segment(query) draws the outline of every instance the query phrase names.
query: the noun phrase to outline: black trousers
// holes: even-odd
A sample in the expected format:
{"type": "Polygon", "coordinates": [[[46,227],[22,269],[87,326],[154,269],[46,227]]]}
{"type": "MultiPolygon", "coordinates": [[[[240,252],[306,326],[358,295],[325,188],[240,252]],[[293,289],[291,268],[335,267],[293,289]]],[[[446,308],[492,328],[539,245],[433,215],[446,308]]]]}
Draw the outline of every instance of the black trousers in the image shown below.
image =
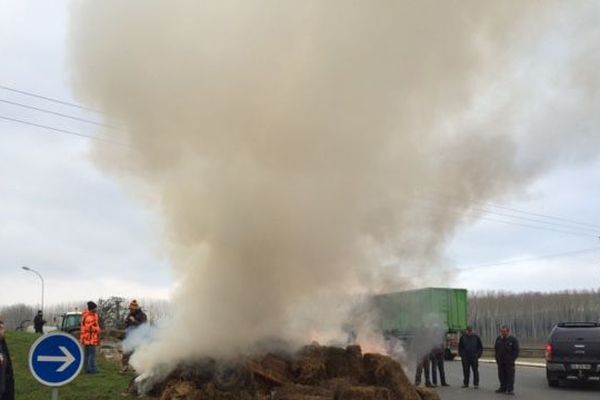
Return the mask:
{"type": "Polygon", "coordinates": [[[478,386],[479,384],[479,380],[478,361],[477,357],[462,357],[463,377],[463,384],[467,386],[469,385],[470,375],[471,369],[473,372],[473,385],[478,386]]]}
{"type": "Polygon", "coordinates": [[[498,371],[498,375],[500,383],[500,389],[505,391],[510,392],[514,390],[515,373],[515,361],[497,361],[498,371]]]}
{"type": "Polygon", "coordinates": [[[431,378],[433,384],[437,384],[437,370],[439,370],[440,382],[442,385],[446,384],[445,372],[443,355],[440,357],[436,357],[438,356],[431,357],[431,378]]]}
{"type": "Polygon", "coordinates": [[[422,359],[421,359],[417,365],[416,373],[415,378],[415,385],[419,385],[421,381],[421,376],[424,371],[426,385],[431,383],[430,378],[429,360],[427,356],[422,359]]]}

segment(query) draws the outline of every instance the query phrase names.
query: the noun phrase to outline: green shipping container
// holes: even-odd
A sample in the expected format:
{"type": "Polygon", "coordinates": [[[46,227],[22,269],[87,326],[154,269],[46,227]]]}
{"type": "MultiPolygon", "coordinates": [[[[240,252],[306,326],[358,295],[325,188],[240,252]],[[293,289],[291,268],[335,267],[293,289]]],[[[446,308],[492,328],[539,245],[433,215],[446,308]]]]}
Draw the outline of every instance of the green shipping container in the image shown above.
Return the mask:
{"type": "Polygon", "coordinates": [[[429,326],[441,328],[449,333],[459,332],[466,329],[468,321],[467,289],[439,288],[425,288],[425,289],[397,292],[373,296],[374,308],[382,332],[396,334],[406,334],[429,326]]]}

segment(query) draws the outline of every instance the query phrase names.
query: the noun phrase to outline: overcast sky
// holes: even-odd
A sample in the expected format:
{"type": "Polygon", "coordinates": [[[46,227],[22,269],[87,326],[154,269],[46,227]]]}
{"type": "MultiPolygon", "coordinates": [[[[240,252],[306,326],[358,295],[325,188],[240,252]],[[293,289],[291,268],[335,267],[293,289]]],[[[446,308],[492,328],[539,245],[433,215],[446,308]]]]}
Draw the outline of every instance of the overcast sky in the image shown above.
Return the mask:
{"type": "MultiPolygon", "coordinates": [[[[46,279],[46,303],[112,296],[168,298],[174,286],[169,263],[162,250],[160,217],[134,199],[115,179],[99,170],[89,158],[91,140],[0,119],[0,305],[21,302],[36,304],[39,300],[39,278],[20,268],[25,264],[40,271],[46,279]]],[[[450,285],[475,290],[550,290],[600,288],[600,216],[598,209],[600,194],[600,160],[583,163],[564,165],[542,177],[510,203],[481,206],[482,212],[463,227],[449,244],[443,264],[447,269],[464,268],[465,272],[452,274],[450,285]]],[[[68,31],[68,1],[0,0],[0,85],[75,103],[69,83],[69,70],[66,42],[68,31]]],[[[0,116],[24,120],[80,133],[95,134],[95,125],[25,109],[0,101],[0,116]]],[[[98,114],[0,89],[0,100],[17,102],[87,119],[102,120],[98,114]]],[[[441,198],[432,200],[432,207],[452,207],[452,199],[441,198]]]]}

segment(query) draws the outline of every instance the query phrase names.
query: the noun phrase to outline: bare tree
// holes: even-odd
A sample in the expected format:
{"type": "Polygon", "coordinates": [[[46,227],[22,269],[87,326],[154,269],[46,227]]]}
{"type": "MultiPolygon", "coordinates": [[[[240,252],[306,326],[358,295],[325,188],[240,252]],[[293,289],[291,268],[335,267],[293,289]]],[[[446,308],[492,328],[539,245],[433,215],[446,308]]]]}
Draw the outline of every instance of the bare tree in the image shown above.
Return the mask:
{"type": "Polygon", "coordinates": [[[9,330],[21,330],[32,324],[33,319],[37,311],[34,307],[23,304],[14,304],[16,305],[5,306],[0,309],[0,320],[4,321],[5,327],[9,330]]]}
{"type": "Polygon", "coordinates": [[[550,331],[555,324],[561,321],[599,321],[600,291],[596,290],[583,290],[581,291],[565,291],[548,293],[534,292],[515,293],[491,291],[471,293],[469,300],[471,320],[481,334],[482,338],[489,346],[497,335],[499,325],[508,324],[524,345],[539,346],[544,344],[550,331]]]}

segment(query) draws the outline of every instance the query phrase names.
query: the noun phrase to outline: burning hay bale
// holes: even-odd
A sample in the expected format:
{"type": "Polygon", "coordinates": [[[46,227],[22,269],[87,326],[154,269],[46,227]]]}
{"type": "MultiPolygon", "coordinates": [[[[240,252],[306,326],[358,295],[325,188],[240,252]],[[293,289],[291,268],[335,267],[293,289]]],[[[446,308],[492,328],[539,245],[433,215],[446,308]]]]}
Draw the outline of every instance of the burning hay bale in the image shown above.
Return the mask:
{"type": "Polygon", "coordinates": [[[419,394],[421,398],[421,400],[438,400],[440,399],[438,394],[437,393],[437,392],[432,389],[423,387],[416,387],[416,389],[419,394]]]}
{"type": "Polygon", "coordinates": [[[366,354],[363,359],[364,364],[367,371],[367,383],[371,385],[385,387],[389,389],[396,398],[407,400],[421,400],[419,394],[406,376],[401,365],[389,357],[379,354],[366,354]]]}
{"type": "Polygon", "coordinates": [[[314,344],[302,348],[295,356],[269,354],[228,362],[218,362],[208,359],[193,364],[183,365],[174,371],[163,381],[154,385],[148,394],[162,400],[227,400],[231,399],[252,400],[414,400],[434,400],[439,399],[436,392],[414,387],[407,378],[401,365],[390,358],[379,354],[362,354],[360,346],[349,346],[345,348],[329,347],[314,344]]]}
{"type": "Polygon", "coordinates": [[[332,390],[323,387],[294,384],[291,384],[280,387],[273,391],[272,400],[326,400],[333,399],[335,394],[332,390]]]}
{"type": "Polygon", "coordinates": [[[187,381],[182,381],[180,382],[175,382],[168,384],[160,398],[162,400],[185,400],[200,399],[197,387],[191,382],[187,381]]]}

